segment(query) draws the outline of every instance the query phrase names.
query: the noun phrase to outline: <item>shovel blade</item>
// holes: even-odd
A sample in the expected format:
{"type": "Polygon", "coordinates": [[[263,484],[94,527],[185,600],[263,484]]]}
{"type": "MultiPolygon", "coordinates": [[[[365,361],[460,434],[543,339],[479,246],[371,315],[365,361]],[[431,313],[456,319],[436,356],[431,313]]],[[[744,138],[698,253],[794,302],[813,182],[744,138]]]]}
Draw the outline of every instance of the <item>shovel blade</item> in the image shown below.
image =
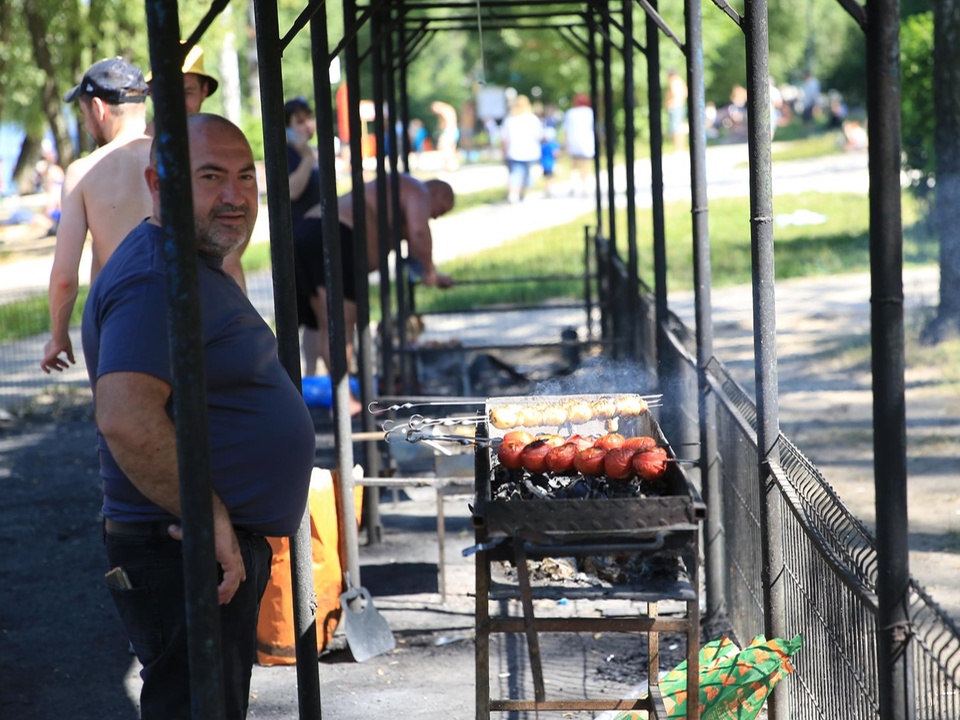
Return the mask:
{"type": "Polygon", "coordinates": [[[345,622],[345,633],[349,648],[356,662],[361,662],[393,650],[396,645],[396,640],[385,619],[374,606],[369,592],[363,587],[349,589],[340,596],[342,615],[345,622]],[[364,606],[359,609],[352,609],[350,603],[358,599],[362,600],[364,606]]]}

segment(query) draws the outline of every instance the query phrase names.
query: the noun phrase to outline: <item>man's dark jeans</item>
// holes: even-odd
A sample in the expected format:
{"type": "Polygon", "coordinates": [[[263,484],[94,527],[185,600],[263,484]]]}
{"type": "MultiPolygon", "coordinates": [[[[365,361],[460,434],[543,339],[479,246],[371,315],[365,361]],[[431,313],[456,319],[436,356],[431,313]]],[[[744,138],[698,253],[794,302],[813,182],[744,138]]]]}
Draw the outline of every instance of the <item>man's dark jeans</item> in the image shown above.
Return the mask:
{"type": "MultiPolygon", "coordinates": [[[[131,580],[132,589],[122,590],[111,587],[110,591],[136,655],[142,664],[141,720],[190,720],[189,676],[182,554],[182,543],[165,536],[130,536],[105,533],[104,542],[111,567],[122,566],[131,580]]],[[[269,578],[272,551],[265,537],[238,531],[237,535],[246,570],[246,578],[229,604],[220,606],[222,652],[226,715],[227,720],[243,720],[247,713],[251,672],[256,652],[256,631],[260,600],[269,578]]]]}

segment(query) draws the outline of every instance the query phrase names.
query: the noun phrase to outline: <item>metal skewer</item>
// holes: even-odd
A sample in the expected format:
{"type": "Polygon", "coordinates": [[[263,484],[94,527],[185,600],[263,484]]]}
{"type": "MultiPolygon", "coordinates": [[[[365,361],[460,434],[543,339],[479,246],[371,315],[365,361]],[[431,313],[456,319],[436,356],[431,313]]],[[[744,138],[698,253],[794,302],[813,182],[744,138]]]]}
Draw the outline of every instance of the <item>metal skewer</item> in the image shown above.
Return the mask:
{"type": "Polygon", "coordinates": [[[371,414],[376,415],[407,409],[411,409],[416,407],[437,406],[460,405],[483,405],[486,400],[475,398],[435,398],[425,397],[398,404],[394,404],[386,407],[379,407],[381,400],[374,400],[368,405],[368,410],[371,414]]]}

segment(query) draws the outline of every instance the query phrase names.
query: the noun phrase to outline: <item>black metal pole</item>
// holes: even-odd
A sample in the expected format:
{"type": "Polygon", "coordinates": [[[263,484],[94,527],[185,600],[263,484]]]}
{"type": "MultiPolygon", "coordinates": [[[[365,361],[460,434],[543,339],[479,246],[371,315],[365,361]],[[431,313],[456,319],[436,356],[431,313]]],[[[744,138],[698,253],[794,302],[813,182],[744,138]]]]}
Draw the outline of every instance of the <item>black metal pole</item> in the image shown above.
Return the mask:
{"type": "Polygon", "coordinates": [[[874,441],[878,562],[878,677],[880,693],[880,717],[884,720],[905,720],[914,716],[913,682],[909,648],[911,635],[908,609],[909,563],[904,358],[904,326],[902,277],[903,247],[900,189],[900,128],[899,4],[897,0],[872,0],[868,1],[867,52],[867,99],[869,126],[871,301],[871,326],[874,441]]]}
{"type": "Polygon", "coordinates": [[[390,181],[389,187],[390,197],[390,210],[389,217],[395,218],[390,227],[390,247],[394,250],[396,293],[396,325],[394,329],[397,336],[399,369],[402,392],[410,394],[410,358],[407,351],[406,332],[409,309],[408,294],[411,290],[406,260],[401,251],[401,246],[403,231],[402,211],[400,199],[400,180],[399,157],[396,127],[397,113],[396,76],[397,71],[393,61],[394,57],[395,36],[392,28],[393,24],[391,17],[390,29],[383,36],[384,56],[386,60],[384,65],[386,86],[385,90],[388,125],[385,130],[389,138],[387,145],[389,153],[390,181]]]}
{"type": "Polygon", "coordinates": [[[635,311],[639,295],[639,259],[637,243],[635,171],[635,141],[636,137],[635,122],[634,47],[633,0],[623,0],[623,48],[624,86],[623,90],[625,119],[624,126],[624,143],[626,174],[627,254],[627,292],[623,307],[626,315],[629,311],[628,321],[624,325],[624,329],[628,336],[624,337],[620,355],[624,355],[634,361],[639,357],[640,348],[641,324],[643,320],[642,314],[635,311]]]}
{"type": "Polygon", "coordinates": [[[695,310],[696,322],[700,432],[700,468],[701,484],[708,509],[705,525],[704,547],[706,563],[707,616],[715,617],[724,611],[725,550],[723,540],[721,485],[718,464],[717,418],[716,400],[707,381],[707,368],[714,354],[712,315],[712,273],[708,213],[703,40],[701,3],[685,0],[685,24],[688,96],[687,100],[694,248],[695,310]]]}
{"type": "MultiPolygon", "coordinates": [[[[659,29],[653,18],[648,13],[645,17],[648,96],[649,148],[650,153],[654,281],[655,309],[657,327],[661,328],[666,321],[668,309],[667,301],[666,250],[664,208],[662,105],[662,95],[660,82],[659,29]]],[[[660,346],[663,342],[662,333],[658,331],[657,335],[658,349],[658,359],[664,357],[664,352],[660,346]]],[[[658,0],[651,0],[652,7],[656,9],[658,0]]]]}
{"type": "Polygon", "coordinates": [[[591,2],[587,9],[588,44],[589,88],[591,107],[593,112],[594,154],[593,162],[594,180],[594,193],[597,233],[602,235],[603,220],[602,215],[602,201],[603,195],[600,181],[601,173],[601,165],[600,156],[601,140],[600,125],[597,117],[599,106],[599,82],[597,69],[598,55],[596,44],[597,34],[596,14],[591,2]]]}
{"type": "Polygon", "coordinates": [[[146,9],[151,64],[154,74],[152,93],[156,109],[157,160],[159,169],[168,309],[167,316],[172,375],[172,390],[183,535],[182,547],[190,684],[191,716],[196,720],[225,718],[219,607],[217,595],[217,567],[213,528],[213,506],[210,467],[205,367],[199,297],[197,247],[194,226],[188,134],[179,49],[180,33],[177,0],[147,0],[146,9]]]}
{"type": "MultiPolygon", "coordinates": [[[[410,59],[406,31],[406,23],[400,20],[398,30],[398,43],[400,54],[398,72],[400,110],[399,115],[402,127],[402,132],[399,139],[399,150],[401,154],[404,172],[411,173],[411,168],[410,164],[411,144],[409,131],[410,117],[409,99],[407,82],[408,78],[408,70],[410,59]]],[[[400,2],[398,11],[401,15],[405,14],[404,2],[400,2]]]]}
{"type": "MultiPolygon", "coordinates": [[[[295,385],[301,388],[301,376],[294,274],[292,227],[283,105],[284,101],[281,64],[277,43],[279,35],[277,0],[255,0],[254,7],[256,24],[261,106],[275,310],[279,358],[295,385]]],[[[314,591],[310,516],[307,508],[296,533],[290,540],[292,596],[294,616],[300,717],[304,720],[319,717],[321,703],[317,662],[317,641],[315,612],[313,606],[314,591]]]]}
{"type": "MultiPolygon", "coordinates": [[[[378,327],[380,340],[381,364],[381,384],[387,395],[395,391],[393,336],[390,320],[392,313],[391,285],[389,267],[390,236],[386,213],[377,212],[378,261],[380,286],[381,320],[378,327]]],[[[388,200],[385,152],[384,145],[385,136],[383,110],[384,100],[384,77],[383,44],[379,39],[384,24],[381,18],[384,8],[379,8],[372,14],[371,23],[374,46],[372,50],[373,99],[375,107],[374,130],[376,145],[376,196],[378,209],[387,207],[388,200]]]]}
{"type": "MultiPolygon", "coordinates": [[[[754,342],[758,424],[757,431],[759,474],[761,486],[761,545],[763,557],[763,580],[766,637],[786,637],[785,616],[785,590],[782,576],[784,568],[780,490],[773,481],[768,463],[779,463],[779,422],[776,335],[776,317],[771,146],[772,142],[769,73],[768,6],[766,0],[746,0],[743,21],[746,45],[748,108],[748,146],[750,191],[754,342]]],[[[778,700],[781,694],[775,690],[770,697],[770,720],[787,720],[789,708],[778,700]]]]}
{"type": "Polygon", "coordinates": [[[361,585],[357,529],[354,520],[354,502],[353,455],[349,406],[350,392],[346,361],[346,340],[344,323],[343,286],[334,147],[334,114],[329,73],[329,54],[326,9],[323,5],[314,15],[310,23],[317,126],[323,237],[328,240],[324,245],[324,270],[327,293],[330,357],[330,373],[334,391],[334,432],[340,492],[341,527],[344,537],[348,586],[361,585]]]}
{"type": "MultiPolygon", "coordinates": [[[[369,279],[368,275],[369,255],[367,236],[365,187],[362,163],[362,127],[359,108],[362,95],[361,90],[358,42],[357,35],[353,34],[345,45],[345,71],[347,87],[349,137],[351,165],[355,277],[357,313],[357,363],[360,375],[360,398],[364,408],[368,408],[375,395],[373,366],[375,362],[370,324],[369,279]]],[[[367,486],[364,490],[363,519],[368,546],[381,543],[383,530],[379,510],[379,489],[367,486]]],[[[364,471],[367,476],[379,476],[380,456],[375,442],[366,442],[363,446],[364,471]]],[[[357,9],[355,0],[343,0],[345,26],[350,26],[357,21],[357,9]]],[[[366,411],[360,415],[364,432],[373,432],[376,428],[375,417],[366,411]]]]}
{"type": "MultiPolygon", "coordinates": [[[[615,173],[615,133],[612,67],[612,41],[610,37],[610,0],[598,0],[603,13],[602,20],[603,35],[602,56],[603,77],[605,152],[607,165],[608,243],[610,258],[616,253],[617,241],[615,173]]],[[[613,304],[619,300],[608,295],[604,300],[607,311],[603,328],[606,340],[617,340],[620,336],[619,331],[620,325],[613,304]]],[[[613,269],[615,265],[609,261],[604,268],[608,272],[607,287],[611,288],[613,284],[613,269]]]]}

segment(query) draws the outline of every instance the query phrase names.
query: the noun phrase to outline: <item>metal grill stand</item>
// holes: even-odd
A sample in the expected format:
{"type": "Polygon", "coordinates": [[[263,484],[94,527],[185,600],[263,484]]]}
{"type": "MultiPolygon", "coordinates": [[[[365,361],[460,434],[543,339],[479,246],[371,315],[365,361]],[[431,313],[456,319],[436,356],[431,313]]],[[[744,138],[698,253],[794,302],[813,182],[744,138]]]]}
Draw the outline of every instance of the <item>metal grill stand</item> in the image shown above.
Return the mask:
{"type": "MultiPolygon", "coordinates": [[[[476,561],[476,718],[488,720],[492,711],[647,710],[652,718],[667,718],[658,682],[659,632],[686,634],[688,717],[699,717],[698,657],[700,644],[700,610],[697,590],[699,526],[706,510],[698,494],[677,464],[670,463],[667,495],[661,497],[597,500],[494,500],[491,496],[491,449],[478,442],[475,458],[476,494],[473,517],[478,551],[476,561]],[[647,635],[649,692],[646,698],[605,698],[547,699],[539,633],[582,633],[641,633],[647,635]],[[686,565],[687,577],[643,586],[571,588],[543,580],[531,581],[526,559],[610,554],[682,557],[686,565]],[[490,637],[498,633],[522,633],[526,640],[535,697],[491,698],[490,637]],[[592,617],[536,618],[533,601],[563,597],[596,601],[628,599],[645,603],[645,613],[629,617],[592,617]],[[490,602],[519,599],[523,618],[490,612],[490,602]],[[516,582],[507,583],[494,580],[494,565],[505,560],[516,565],[516,582]],[[681,601],[686,609],[682,617],[661,617],[659,603],[666,600],[681,601]]],[[[656,423],[650,419],[652,433],[666,443],[656,423]]],[[[477,435],[486,436],[487,428],[481,424],[477,435]]]]}

